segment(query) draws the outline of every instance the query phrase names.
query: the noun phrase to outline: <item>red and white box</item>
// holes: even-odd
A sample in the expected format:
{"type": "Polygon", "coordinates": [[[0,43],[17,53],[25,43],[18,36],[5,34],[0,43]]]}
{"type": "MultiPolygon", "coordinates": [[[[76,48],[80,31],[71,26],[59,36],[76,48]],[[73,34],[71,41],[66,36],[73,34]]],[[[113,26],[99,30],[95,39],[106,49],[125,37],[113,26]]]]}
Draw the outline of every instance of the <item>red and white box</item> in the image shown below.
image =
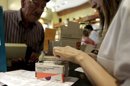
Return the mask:
{"type": "Polygon", "coordinates": [[[37,79],[45,80],[50,81],[48,80],[54,81],[63,82],[64,80],[64,65],[59,65],[53,64],[47,63],[49,64],[45,63],[36,63],[35,66],[36,75],[37,79]]]}

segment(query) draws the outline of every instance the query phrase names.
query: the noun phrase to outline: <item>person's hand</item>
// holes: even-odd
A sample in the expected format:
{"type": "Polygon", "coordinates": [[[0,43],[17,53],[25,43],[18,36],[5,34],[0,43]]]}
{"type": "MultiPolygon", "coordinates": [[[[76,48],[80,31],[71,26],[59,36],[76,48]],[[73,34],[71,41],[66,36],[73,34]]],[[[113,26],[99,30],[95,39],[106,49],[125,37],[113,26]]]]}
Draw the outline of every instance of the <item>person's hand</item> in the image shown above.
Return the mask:
{"type": "Polygon", "coordinates": [[[80,64],[79,63],[80,59],[81,59],[87,55],[88,54],[86,54],[83,52],[74,48],[67,46],[65,47],[55,47],[53,48],[53,52],[54,56],[58,57],[63,60],[71,61],[72,62],[80,64]]]}

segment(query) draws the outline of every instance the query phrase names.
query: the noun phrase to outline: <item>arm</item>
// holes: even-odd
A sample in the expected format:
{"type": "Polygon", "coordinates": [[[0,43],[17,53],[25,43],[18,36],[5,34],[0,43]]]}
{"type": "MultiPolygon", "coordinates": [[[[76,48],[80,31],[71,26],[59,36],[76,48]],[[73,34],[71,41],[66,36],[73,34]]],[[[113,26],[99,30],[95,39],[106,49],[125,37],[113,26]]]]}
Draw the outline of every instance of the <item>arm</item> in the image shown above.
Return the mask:
{"type": "Polygon", "coordinates": [[[96,61],[86,54],[81,54],[81,55],[76,57],[76,58],[80,65],[84,70],[86,74],[90,79],[92,82],[93,83],[97,86],[117,86],[116,81],[116,79],[114,78],[109,74],[107,72],[104,68],[99,65],[96,61]]]}
{"type": "Polygon", "coordinates": [[[44,30],[41,24],[38,22],[37,25],[38,23],[38,28],[36,28],[40,30],[37,31],[37,39],[36,37],[37,41],[36,43],[38,43],[34,45],[36,46],[32,49],[30,50],[32,51],[31,54],[29,61],[30,62],[37,62],[38,60],[39,54],[40,56],[42,49],[43,51],[44,38],[44,30]]]}
{"type": "Polygon", "coordinates": [[[61,59],[69,61],[80,64],[80,65],[84,70],[86,74],[92,81],[92,83],[93,83],[97,86],[117,86],[116,81],[116,79],[115,79],[104,70],[98,63],[87,54],[79,50],[77,50],[68,46],[66,47],[55,47],[54,50],[54,55],[57,56],[61,59]]]}

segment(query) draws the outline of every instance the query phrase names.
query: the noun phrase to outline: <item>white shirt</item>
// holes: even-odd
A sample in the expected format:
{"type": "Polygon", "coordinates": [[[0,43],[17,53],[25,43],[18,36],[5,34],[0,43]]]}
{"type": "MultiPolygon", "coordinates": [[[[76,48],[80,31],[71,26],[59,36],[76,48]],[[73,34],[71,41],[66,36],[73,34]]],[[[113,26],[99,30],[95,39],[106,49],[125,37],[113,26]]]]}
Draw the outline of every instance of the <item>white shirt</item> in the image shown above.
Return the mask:
{"type": "Polygon", "coordinates": [[[91,32],[89,36],[90,40],[91,38],[97,45],[99,42],[99,32],[94,30],[92,31],[91,32]]]}
{"type": "Polygon", "coordinates": [[[116,14],[108,30],[100,48],[100,49],[97,60],[102,66],[108,70],[108,72],[115,76],[116,78],[122,82],[121,86],[130,86],[130,0],[122,0],[122,2],[119,9],[116,14]]]}

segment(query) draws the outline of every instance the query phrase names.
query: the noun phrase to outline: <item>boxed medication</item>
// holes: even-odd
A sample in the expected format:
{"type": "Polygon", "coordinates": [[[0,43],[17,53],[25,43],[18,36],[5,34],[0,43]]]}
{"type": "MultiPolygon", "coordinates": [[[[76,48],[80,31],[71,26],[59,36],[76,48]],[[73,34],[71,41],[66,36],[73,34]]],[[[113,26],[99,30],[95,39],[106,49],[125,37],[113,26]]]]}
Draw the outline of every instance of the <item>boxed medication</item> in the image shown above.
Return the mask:
{"type": "Polygon", "coordinates": [[[68,23],[68,27],[70,28],[79,29],[80,28],[80,24],[78,22],[74,22],[70,21],[68,23]]]}
{"type": "Polygon", "coordinates": [[[69,21],[68,26],[61,26],[61,38],[81,38],[82,36],[82,29],[80,29],[79,24],[75,22],[70,22],[69,21]]]}
{"type": "Polygon", "coordinates": [[[58,65],[47,63],[36,63],[36,68],[35,72],[36,70],[36,75],[37,79],[45,80],[49,80],[54,81],[63,82],[64,80],[64,66],[62,65],[58,65]]]}
{"type": "Polygon", "coordinates": [[[61,29],[61,38],[81,38],[82,36],[82,29],[69,28],[69,27],[66,29],[61,29]]]}
{"type": "Polygon", "coordinates": [[[39,62],[35,64],[35,70],[36,74],[35,72],[37,79],[51,81],[64,82],[64,77],[66,72],[66,68],[64,64],[62,64],[62,61],[58,61],[56,57],[52,56],[44,56],[44,61],[43,62],[39,62]]]}
{"type": "Polygon", "coordinates": [[[77,48],[77,43],[78,43],[82,40],[79,38],[75,39],[77,38],[73,39],[69,38],[62,38],[60,41],[63,47],[66,46],[70,46],[76,48],[77,48]]]}

